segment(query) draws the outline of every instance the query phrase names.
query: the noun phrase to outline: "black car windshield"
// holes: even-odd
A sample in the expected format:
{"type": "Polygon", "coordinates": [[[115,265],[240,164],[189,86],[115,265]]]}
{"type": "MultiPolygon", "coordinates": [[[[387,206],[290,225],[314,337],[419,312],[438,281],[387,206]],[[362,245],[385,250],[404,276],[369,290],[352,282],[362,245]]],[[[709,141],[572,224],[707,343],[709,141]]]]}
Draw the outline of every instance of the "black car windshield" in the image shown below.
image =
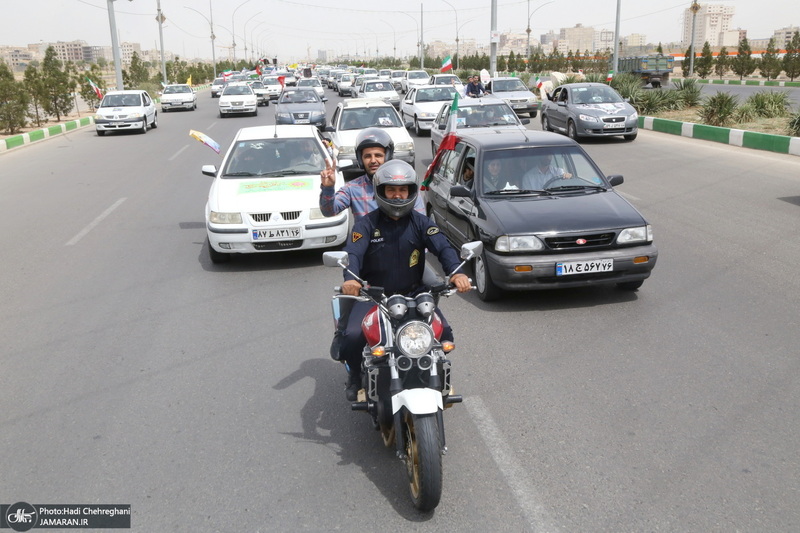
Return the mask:
{"type": "Polygon", "coordinates": [[[602,174],[585,154],[578,147],[559,146],[553,147],[519,148],[485,151],[477,177],[482,184],[484,194],[491,195],[520,194],[543,194],[589,190],[607,189],[608,185],[602,174]]]}
{"type": "Polygon", "coordinates": [[[319,172],[325,169],[325,159],[322,146],[315,138],[279,138],[237,142],[226,163],[221,176],[225,179],[245,178],[255,176],[275,178],[301,174],[319,175],[319,172]]]}
{"type": "Polygon", "coordinates": [[[321,102],[315,90],[311,89],[309,90],[305,90],[299,91],[295,90],[283,91],[279,103],[308,103],[321,102]]]}
{"type": "Polygon", "coordinates": [[[492,91],[496,92],[525,91],[528,90],[524,83],[518,79],[512,80],[500,80],[493,82],[492,87],[492,91]]]}
{"type": "Polygon", "coordinates": [[[614,103],[619,103],[624,101],[618,93],[613,89],[605,85],[596,85],[598,86],[578,87],[572,88],[572,99],[574,103],[581,104],[614,103]]]}

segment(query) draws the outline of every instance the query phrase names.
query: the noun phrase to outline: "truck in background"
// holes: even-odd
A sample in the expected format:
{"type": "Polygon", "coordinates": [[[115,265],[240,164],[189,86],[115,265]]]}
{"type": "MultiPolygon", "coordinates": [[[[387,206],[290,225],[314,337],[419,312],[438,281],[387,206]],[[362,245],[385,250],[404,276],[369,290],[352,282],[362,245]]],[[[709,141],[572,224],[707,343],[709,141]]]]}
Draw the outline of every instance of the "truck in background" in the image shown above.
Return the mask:
{"type": "Polygon", "coordinates": [[[654,88],[658,88],[667,83],[672,72],[674,64],[674,57],[660,54],[655,55],[627,57],[618,59],[618,72],[623,73],[631,73],[640,77],[644,85],[650,84],[654,88]]]}

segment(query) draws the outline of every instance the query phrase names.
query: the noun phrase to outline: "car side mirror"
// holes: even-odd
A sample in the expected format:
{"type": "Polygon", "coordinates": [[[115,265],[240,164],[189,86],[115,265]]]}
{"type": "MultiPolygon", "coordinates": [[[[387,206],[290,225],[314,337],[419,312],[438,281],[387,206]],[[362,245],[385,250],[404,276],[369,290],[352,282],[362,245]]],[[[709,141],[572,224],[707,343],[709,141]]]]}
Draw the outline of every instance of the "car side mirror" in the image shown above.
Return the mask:
{"type": "Polygon", "coordinates": [[[622,175],[610,175],[605,178],[609,181],[610,185],[615,186],[621,185],[624,181],[624,179],[622,175]]]}
{"type": "Polygon", "coordinates": [[[323,130],[326,132],[334,132],[336,131],[334,126],[328,126],[323,130]]]}
{"type": "Polygon", "coordinates": [[[322,100],[322,102],[327,102],[328,100],[328,98],[327,97],[323,97],[322,100]]]}
{"type": "Polygon", "coordinates": [[[530,119],[528,118],[524,118],[520,120],[523,125],[526,125],[530,123],[530,119]]]}
{"type": "Polygon", "coordinates": [[[337,160],[337,168],[347,168],[353,166],[354,166],[354,161],[347,159],[343,159],[341,160],[337,160]]]}
{"type": "Polygon", "coordinates": [[[404,127],[407,129],[409,129],[413,127],[413,122],[409,121],[408,121],[404,123],[404,127]]]}
{"type": "Polygon", "coordinates": [[[207,176],[216,177],[217,171],[216,166],[214,165],[203,165],[201,169],[202,174],[207,176]]]}
{"type": "Polygon", "coordinates": [[[445,130],[447,125],[448,124],[439,124],[438,127],[438,129],[443,130],[445,130]]]}
{"type": "Polygon", "coordinates": [[[450,197],[463,197],[467,198],[471,197],[471,191],[463,185],[456,185],[451,187],[450,192],[450,197]]]}

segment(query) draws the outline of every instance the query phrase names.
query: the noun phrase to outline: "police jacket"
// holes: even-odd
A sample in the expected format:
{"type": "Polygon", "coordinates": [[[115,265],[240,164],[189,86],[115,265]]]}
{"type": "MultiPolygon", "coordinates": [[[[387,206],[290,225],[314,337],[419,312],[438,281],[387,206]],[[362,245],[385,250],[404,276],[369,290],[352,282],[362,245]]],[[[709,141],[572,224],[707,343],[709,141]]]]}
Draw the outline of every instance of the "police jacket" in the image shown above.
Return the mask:
{"type": "MultiPolygon", "coordinates": [[[[460,263],[459,256],[436,225],[427,217],[415,211],[397,220],[388,217],[378,208],[355,221],[350,238],[347,242],[345,248],[349,256],[349,269],[359,277],[372,285],[385,287],[385,294],[409,294],[421,286],[425,263],[425,249],[429,250],[436,255],[446,273],[450,274],[460,263]]],[[[345,281],[355,278],[345,270],[344,277],[345,281]]]]}

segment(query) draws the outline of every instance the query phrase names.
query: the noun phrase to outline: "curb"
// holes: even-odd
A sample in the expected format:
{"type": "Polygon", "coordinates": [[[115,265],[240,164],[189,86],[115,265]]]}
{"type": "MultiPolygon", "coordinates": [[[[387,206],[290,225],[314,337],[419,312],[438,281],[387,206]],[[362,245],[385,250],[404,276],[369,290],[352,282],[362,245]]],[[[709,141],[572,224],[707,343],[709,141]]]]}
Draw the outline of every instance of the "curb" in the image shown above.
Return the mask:
{"type": "MultiPolygon", "coordinates": [[[[86,127],[94,124],[94,117],[91,115],[76,120],[70,121],[45,128],[17,135],[0,140],[0,154],[19,147],[30,144],[86,127]]],[[[198,90],[209,88],[210,83],[194,87],[198,90]]],[[[161,100],[155,97],[153,100],[157,105],[161,100]]]]}
{"type": "Polygon", "coordinates": [[[671,76],[670,81],[690,79],[702,84],[721,85],[752,86],[781,87],[800,87],[800,81],[750,80],[707,79],[691,78],[672,78],[671,76]]]}
{"type": "Polygon", "coordinates": [[[800,156],[800,137],[795,137],[762,133],[722,127],[650,117],[639,117],[638,126],[642,129],[682,136],[692,138],[717,142],[742,147],[791,155],[800,156]]]}
{"type": "Polygon", "coordinates": [[[0,153],[29,144],[40,141],[88,126],[94,124],[94,120],[93,116],[88,116],[76,120],[70,121],[45,128],[14,136],[4,139],[0,139],[0,153]]]}

